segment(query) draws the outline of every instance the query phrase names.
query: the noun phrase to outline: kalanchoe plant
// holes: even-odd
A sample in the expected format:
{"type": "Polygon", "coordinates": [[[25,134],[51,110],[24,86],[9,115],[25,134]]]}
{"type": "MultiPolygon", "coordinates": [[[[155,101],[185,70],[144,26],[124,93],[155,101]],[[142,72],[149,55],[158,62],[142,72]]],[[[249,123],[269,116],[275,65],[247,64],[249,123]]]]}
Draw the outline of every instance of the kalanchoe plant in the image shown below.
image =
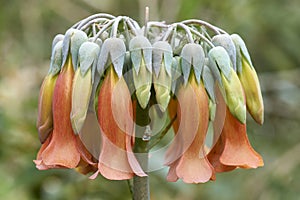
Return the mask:
{"type": "Polygon", "coordinates": [[[245,44],[239,35],[235,34],[230,35],[223,30],[204,21],[198,20],[188,20],[171,24],[159,22],[147,22],[143,28],[133,19],[123,16],[115,17],[108,14],[96,14],[78,22],[63,35],[59,34],[53,39],[50,69],[44,80],[40,90],[37,126],[40,140],[42,144],[35,161],[36,167],[41,170],[56,168],[67,168],[74,169],[83,174],[90,174],[91,180],[101,175],[110,180],[129,180],[133,178],[133,199],[149,199],[149,185],[148,180],[149,172],[164,166],[169,166],[167,181],[176,181],[181,178],[184,183],[202,183],[216,179],[216,173],[228,171],[238,168],[256,168],[264,165],[262,158],[251,146],[247,136],[246,121],[247,109],[257,123],[263,124],[263,102],[258,78],[245,44]],[[163,147],[162,139],[172,129],[174,137],[167,146],[163,147]],[[158,155],[164,160],[162,166],[152,167],[151,159],[158,155]],[[209,146],[207,134],[214,134],[209,146]],[[156,154],[152,147],[163,150],[156,154]],[[90,141],[100,141],[87,143],[85,137],[90,141]],[[157,129],[158,122],[161,128],[157,129]],[[151,108],[157,104],[157,108],[151,108]],[[211,123],[212,129],[208,128],[211,123]]]}

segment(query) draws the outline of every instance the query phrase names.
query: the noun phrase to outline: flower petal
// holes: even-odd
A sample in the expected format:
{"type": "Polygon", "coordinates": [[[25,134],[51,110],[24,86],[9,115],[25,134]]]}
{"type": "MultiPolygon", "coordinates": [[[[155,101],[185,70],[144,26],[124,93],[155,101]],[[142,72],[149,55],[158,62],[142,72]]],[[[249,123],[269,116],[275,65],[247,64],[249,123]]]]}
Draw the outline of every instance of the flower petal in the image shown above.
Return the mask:
{"type": "Polygon", "coordinates": [[[225,146],[222,154],[220,158],[220,162],[225,165],[236,166],[244,168],[256,168],[264,165],[262,157],[253,149],[249,142],[246,131],[246,125],[239,122],[230,112],[227,107],[226,117],[224,127],[222,132],[221,137],[223,137],[225,141],[225,146]]]}
{"type": "Polygon", "coordinates": [[[53,113],[54,127],[52,135],[52,139],[47,147],[43,152],[41,156],[45,164],[50,166],[57,165],[69,168],[75,168],[78,164],[80,160],[80,154],[77,149],[76,144],[76,138],[73,132],[71,123],[70,118],[71,107],[72,85],[74,73],[71,59],[69,58],[61,73],[59,75],[55,86],[53,100],[53,113]]]}
{"type": "MultiPolygon", "coordinates": [[[[98,101],[98,119],[102,135],[102,147],[99,159],[98,172],[108,179],[113,180],[123,180],[132,178],[135,172],[137,162],[131,154],[128,158],[128,146],[131,145],[131,138],[134,134],[134,129],[132,117],[132,106],[131,97],[124,79],[122,78],[119,80],[112,68],[109,68],[105,79],[104,80],[100,89],[98,101]],[[133,168],[130,166],[133,165],[133,168]]],[[[135,173],[140,174],[139,170],[135,173]]]]}

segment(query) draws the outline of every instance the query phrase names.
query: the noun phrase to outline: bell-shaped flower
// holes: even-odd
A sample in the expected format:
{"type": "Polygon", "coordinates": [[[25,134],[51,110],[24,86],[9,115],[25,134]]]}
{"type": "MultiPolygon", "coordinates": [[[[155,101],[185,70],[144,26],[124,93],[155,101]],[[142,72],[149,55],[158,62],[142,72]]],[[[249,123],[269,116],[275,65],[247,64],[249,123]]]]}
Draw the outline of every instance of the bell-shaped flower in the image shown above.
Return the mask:
{"type": "Polygon", "coordinates": [[[95,43],[90,42],[86,42],[81,45],[79,52],[79,66],[76,71],[73,81],[72,98],[72,102],[71,119],[73,130],[77,135],[81,130],[86,118],[91,96],[94,73],[93,73],[97,63],[96,61],[100,50],[99,46],[95,43]]]}
{"type": "Polygon", "coordinates": [[[141,176],[146,176],[146,175],[141,168],[132,151],[132,137],[134,137],[134,129],[132,103],[130,94],[126,83],[123,77],[118,78],[117,74],[112,67],[108,67],[104,80],[100,87],[98,99],[98,120],[100,127],[102,138],[102,145],[99,158],[98,171],[90,178],[95,178],[100,173],[106,178],[112,180],[123,180],[132,178],[134,174],[141,176]]]}
{"type": "Polygon", "coordinates": [[[139,103],[142,108],[146,108],[149,102],[151,94],[150,89],[151,91],[152,77],[152,48],[151,44],[147,38],[143,36],[136,36],[130,40],[129,47],[131,59],[133,66],[133,80],[135,88],[135,93],[139,103]]]}
{"type": "Polygon", "coordinates": [[[244,97],[244,92],[242,86],[238,77],[234,70],[231,66],[231,62],[229,56],[224,48],[220,46],[211,49],[208,54],[209,60],[209,65],[212,72],[218,81],[222,89],[222,93],[229,109],[232,114],[242,123],[246,123],[246,107],[244,97]]]}
{"type": "Polygon", "coordinates": [[[173,141],[174,145],[169,148],[166,155],[166,164],[170,166],[169,172],[167,178],[168,181],[175,181],[179,178],[188,183],[204,183],[214,178],[214,171],[206,156],[204,145],[206,134],[208,129],[209,115],[209,100],[202,82],[198,85],[196,78],[192,72],[188,84],[180,86],[177,97],[178,103],[177,113],[179,122],[178,131],[173,141]]]}
{"type": "Polygon", "coordinates": [[[59,168],[74,168],[78,167],[81,161],[86,163],[93,164],[91,157],[86,150],[85,151],[83,146],[79,144],[78,137],[73,132],[70,117],[71,108],[72,86],[74,72],[70,56],[58,76],[54,90],[53,99],[53,122],[54,126],[53,130],[51,134],[42,146],[35,161],[36,165],[38,169],[59,168]]]}
{"type": "Polygon", "coordinates": [[[264,165],[262,157],[252,148],[248,139],[246,129],[246,124],[242,123],[233,116],[226,105],[220,91],[217,91],[216,93],[218,101],[217,110],[217,114],[219,118],[214,123],[214,127],[222,127],[222,131],[220,136],[217,142],[208,155],[209,160],[212,164],[217,172],[221,172],[233,170],[237,167],[244,168],[256,168],[264,165]],[[223,126],[222,118],[224,114],[222,110],[225,110],[225,120],[223,126]]]}
{"type": "Polygon", "coordinates": [[[98,97],[98,102],[97,115],[101,133],[101,151],[99,157],[98,170],[91,178],[96,178],[99,173],[109,180],[123,180],[132,178],[135,174],[139,176],[146,176],[135,157],[132,150],[132,139],[135,135],[134,130],[132,103],[130,93],[124,78],[122,74],[125,57],[126,49],[124,42],[120,39],[116,38],[112,38],[104,41],[98,60],[98,72],[102,73],[104,79],[100,86],[98,97]]]}
{"type": "Polygon", "coordinates": [[[53,122],[52,105],[53,93],[58,74],[60,70],[62,62],[62,41],[58,42],[54,40],[55,44],[53,48],[51,57],[50,68],[48,73],[44,79],[42,85],[40,89],[38,105],[38,112],[37,127],[41,143],[44,143],[53,129],[53,122]]]}
{"type": "Polygon", "coordinates": [[[244,42],[239,35],[235,34],[234,34],[230,36],[233,40],[236,46],[237,50],[237,56],[238,76],[244,89],[245,94],[246,98],[246,102],[247,108],[249,112],[255,121],[260,124],[263,124],[264,118],[264,108],[260,85],[258,77],[254,67],[253,66],[248,51],[244,42]]]}
{"type": "Polygon", "coordinates": [[[168,106],[170,99],[170,97],[172,82],[171,70],[173,55],[171,46],[167,42],[159,41],[153,44],[153,66],[155,74],[153,77],[153,83],[155,91],[156,97],[156,99],[162,111],[165,111],[168,106]]]}

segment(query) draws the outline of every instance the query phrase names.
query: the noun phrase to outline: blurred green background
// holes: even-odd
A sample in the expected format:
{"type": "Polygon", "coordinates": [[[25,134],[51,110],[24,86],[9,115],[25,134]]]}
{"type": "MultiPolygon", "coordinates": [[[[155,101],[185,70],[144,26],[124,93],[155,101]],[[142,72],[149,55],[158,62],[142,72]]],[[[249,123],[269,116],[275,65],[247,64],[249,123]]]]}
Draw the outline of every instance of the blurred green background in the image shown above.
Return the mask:
{"type": "Polygon", "coordinates": [[[35,127],[35,123],[37,112],[37,103],[39,88],[43,78],[48,70],[52,38],[58,33],[63,33],[72,25],[79,20],[89,15],[99,12],[106,12],[115,15],[128,15],[142,23],[144,8],[147,4],[150,8],[150,19],[171,22],[191,18],[199,18],[215,24],[230,33],[239,33],[245,40],[260,78],[265,104],[265,124],[261,126],[255,124],[249,116],[248,121],[248,134],[252,144],[257,151],[261,153],[265,161],[265,167],[255,170],[236,170],[232,172],[217,175],[217,180],[206,184],[190,185],[184,184],[180,181],[176,183],[169,183],[165,181],[166,169],[151,173],[151,199],[167,199],[196,199],[223,200],[252,199],[269,200],[285,199],[290,200],[299,199],[300,193],[300,118],[300,49],[300,0],[240,0],[215,1],[207,0],[125,0],[63,0],[53,0],[49,1],[35,0],[22,1],[18,0],[0,0],[0,199],[12,200],[53,199],[87,200],[98,199],[130,199],[130,195],[126,181],[108,181],[102,178],[98,178],[93,181],[70,170],[37,171],[32,161],[35,157],[40,145],[35,127]]]}

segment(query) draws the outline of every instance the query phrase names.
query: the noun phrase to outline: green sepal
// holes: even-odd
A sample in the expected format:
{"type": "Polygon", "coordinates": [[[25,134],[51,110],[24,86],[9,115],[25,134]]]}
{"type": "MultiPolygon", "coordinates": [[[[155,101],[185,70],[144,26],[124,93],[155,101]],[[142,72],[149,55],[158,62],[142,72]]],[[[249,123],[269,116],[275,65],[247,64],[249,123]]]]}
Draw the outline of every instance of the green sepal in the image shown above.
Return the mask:
{"type": "Polygon", "coordinates": [[[50,63],[50,68],[48,72],[48,74],[52,74],[50,75],[54,76],[60,72],[62,64],[62,51],[63,43],[64,42],[60,41],[59,42],[58,41],[52,50],[52,53],[50,63]]]}
{"type": "Polygon", "coordinates": [[[176,88],[177,84],[182,77],[181,64],[181,58],[178,56],[174,57],[173,57],[172,61],[171,70],[172,83],[171,90],[174,95],[176,92],[176,88]]]}
{"type": "Polygon", "coordinates": [[[164,66],[166,71],[169,76],[171,76],[171,68],[173,55],[172,48],[169,43],[168,43],[164,41],[158,41],[153,44],[153,51],[152,56],[153,54],[153,66],[154,72],[157,78],[159,75],[160,69],[162,65],[162,62],[164,62],[164,66]]]}
{"type": "Polygon", "coordinates": [[[250,55],[248,51],[245,43],[241,37],[237,34],[232,34],[231,37],[235,45],[236,49],[236,56],[237,64],[236,62],[237,68],[237,72],[240,73],[241,73],[242,69],[242,62],[243,56],[252,68],[253,68],[253,65],[251,61],[250,55]]]}
{"type": "Polygon", "coordinates": [[[58,42],[63,41],[64,37],[64,35],[62,34],[57,34],[54,38],[52,42],[52,50],[53,50],[55,46],[58,42]]]}
{"type": "Polygon", "coordinates": [[[181,66],[183,74],[184,82],[184,84],[186,84],[189,78],[191,69],[193,67],[194,74],[198,84],[200,83],[202,70],[205,63],[205,57],[203,49],[201,45],[192,43],[188,43],[190,44],[186,44],[182,49],[181,56],[181,66]]]}
{"type": "Polygon", "coordinates": [[[209,61],[211,68],[212,72],[216,75],[217,75],[217,79],[219,78],[216,71],[215,67],[217,66],[218,68],[228,81],[230,81],[231,76],[231,72],[232,66],[230,58],[228,54],[224,48],[220,46],[216,46],[218,47],[214,47],[208,52],[209,61]]]}
{"type": "Polygon", "coordinates": [[[235,71],[236,71],[236,48],[234,43],[230,35],[228,34],[218,34],[220,35],[215,35],[212,39],[212,43],[216,46],[222,46],[227,52],[231,60],[232,65],[235,71]]]}
{"type": "Polygon", "coordinates": [[[93,68],[92,71],[94,71],[94,67],[97,62],[96,62],[99,55],[100,49],[99,45],[95,44],[97,43],[89,42],[84,42],[81,46],[79,50],[79,61],[80,71],[82,76],[86,76],[85,75],[89,69],[93,68]]]}
{"type": "Polygon", "coordinates": [[[205,65],[204,66],[202,75],[202,79],[206,90],[212,102],[215,103],[215,95],[214,90],[215,84],[215,80],[210,69],[210,68],[205,65]]]}
{"type": "Polygon", "coordinates": [[[62,56],[63,54],[62,66],[64,66],[67,59],[69,55],[70,54],[72,58],[73,67],[76,72],[78,65],[78,52],[80,47],[82,43],[87,41],[88,39],[88,38],[85,32],[72,28],[71,28],[66,31],[65,36],[63,41],[62,56]]]}
{"type": "Polygon", "coordinates": [[[132,63],[136,73],[139,74],[142,63],[142,59],[143,61],[144,66],[145,64],[147,70],[151,73],[152,73],[152,46],[150,42],[146,37],[142,36],[136,36],[130,40],[129,47],[129,49],[131,56],[132,63]]]}
{"type": "Polygon", "coordinates": [[[97,64],[97,69],[100,75],[101,76],[102,76],[107,67],[111,65],[112,64],[115,71],[119,78],[122,76],[124,63],[125,61],[126,48],[125,44],[123,40],[118,38],[109,38],[104,41],[102,46],[97,64]]]}

